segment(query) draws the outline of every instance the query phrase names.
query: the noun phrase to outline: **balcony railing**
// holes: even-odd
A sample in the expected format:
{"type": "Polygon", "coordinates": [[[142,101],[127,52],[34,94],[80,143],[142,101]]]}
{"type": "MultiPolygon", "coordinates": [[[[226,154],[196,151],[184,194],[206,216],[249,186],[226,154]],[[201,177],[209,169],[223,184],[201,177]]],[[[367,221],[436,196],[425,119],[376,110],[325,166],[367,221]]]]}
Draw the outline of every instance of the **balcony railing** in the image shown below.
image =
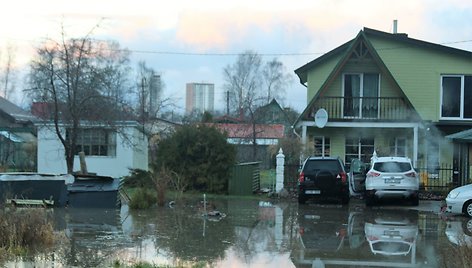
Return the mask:
{"type": "Polygon", "coordinates": [[[414,114],[405,101],[404,98],[394,97],[319,97],[314,105],[314,112],[323,107],[328,113],[329,119],[346,120],[352,119],[373,120],[410,120],[413,118],[414,114]]]}

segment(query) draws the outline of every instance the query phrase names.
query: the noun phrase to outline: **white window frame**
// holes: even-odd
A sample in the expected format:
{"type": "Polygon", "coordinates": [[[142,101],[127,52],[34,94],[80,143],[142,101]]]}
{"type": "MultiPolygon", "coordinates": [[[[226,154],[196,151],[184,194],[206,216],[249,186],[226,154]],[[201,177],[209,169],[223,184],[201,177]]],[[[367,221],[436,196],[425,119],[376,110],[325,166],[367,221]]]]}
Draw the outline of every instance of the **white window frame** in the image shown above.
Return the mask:
{"type": "Polygon", "coordinates": [[[450,74],[444,74],[440,76],[440,99],[439,118],[442,120],[459,120],[472,121],[472,118],[464,118],[464,111],[465,105],[464,101],[465,77],[468,76],[472,76],[472,75],[468,75],[462,74],[464,75],[450,74]],[[445,78],[446,77],[457,77],[461,78],[461,86],[460,107],[460,113],[459,117],[443,117],[442,115],[443,99],[444,92],[443,94],[443,78],[445,78]]]}
{"type": "Polygon", "coordinates": [[[376,118],[380,118],[380,95],[381,77],[380,73],[374,72],[371,73],[367,72],[347,72],[342,74],[342,92],[343,102],[341,112],[343,116],[343,118],[364,118],[362,114],[362,104],[364,92],[364,75],[367,74],[377,74],[378,76],[378,93],[377,91],[378,96],[377,105],[378,109],[376,118]],[[344,113],[344,108],[345,86],[345,76],[348,75],[359,75],[360,77],[360,93],[359,91],[360,96],[359,111],[359,115],[358,117],[354,116],[345,116],[344,113]]]}
{"type": "Polygon", "coordinates": [[[408,139],[405,137],[396,137],[395,139],[394,152],[395,156],[399,156],[408,157],[408,139]],[[404,147],[405,155],[400,155],[398,154],[398,150],[400,146],[399,145],[399,140],[403,140],[404,142],[404,147]]]}
{"type": "MultiPolygon", "coordinates": [[[[76,146],[82,148],[87,147],[90,149],[84,154],[88,157],[116,157],[117,145],[116,136],[116,132],[110,129],[98,128],[80,128],[77,133],[78,137],[76,146]],[[90,133],[94,133],[99,132],[97,133],[104,134],[99,138],[104,138],[104,142],[96,144],[90,140],[84,143],[83,144],[84,136],[86,132],[90,133]],[[99,153],[101,151],[101,147],[106,146],[106,154],[94,154],[93,147],[97,145],[99,153]]],[[[78,155],[79,151],[75,151],[76,155],[78,155]]]]}
{"type": "Polygon", "coordinates": [[[316,153],[316,139],[321,139],[321,157],[329,157],[331,153],[331,141],[330,137],[320,136],[315,136],[313,137],[314,145],[314,155],[317,156],[316,153]],[[328,153],[326,153],[327,149],[326,145],[328,145],[329,150],[328,153]],[[329,143],[326,142],[326,139],[330,140],[329,141],[329,143]]]}

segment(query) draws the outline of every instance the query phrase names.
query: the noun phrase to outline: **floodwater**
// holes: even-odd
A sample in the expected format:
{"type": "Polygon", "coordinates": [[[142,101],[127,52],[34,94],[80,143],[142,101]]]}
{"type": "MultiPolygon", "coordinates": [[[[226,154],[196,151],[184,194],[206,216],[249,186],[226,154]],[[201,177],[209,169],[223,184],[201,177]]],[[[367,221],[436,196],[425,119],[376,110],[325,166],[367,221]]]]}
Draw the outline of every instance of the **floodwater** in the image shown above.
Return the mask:
{"type": "Polygon", "coordinates": [[[463,216],[445,217],[436,212],[420,211],[408,206],[385,206],[366,208],[361,200],[352,200],[348,207],[332,204],[315,204],[299,205],[295,202],[272,201],[268,202],[243,199],[209,199],[206,212],[218,210],[217,215],[204,217],[204,209],[200,200],[190,200],[178,202],[172,207],[155,208],[147,210],[133,211],[124,205],[120,211],[55,209],[50,211],[54,219],[55,229],[64,236],[55,247],[32,257],[25,257],[2,265],[9,267],[111,267],[116,261],[128,265],[142,261],[157,265],[212,267],[421,267],[458,267],[451,259],[459,258],[459,246],[472,244],[472,221],[463,216]]]}

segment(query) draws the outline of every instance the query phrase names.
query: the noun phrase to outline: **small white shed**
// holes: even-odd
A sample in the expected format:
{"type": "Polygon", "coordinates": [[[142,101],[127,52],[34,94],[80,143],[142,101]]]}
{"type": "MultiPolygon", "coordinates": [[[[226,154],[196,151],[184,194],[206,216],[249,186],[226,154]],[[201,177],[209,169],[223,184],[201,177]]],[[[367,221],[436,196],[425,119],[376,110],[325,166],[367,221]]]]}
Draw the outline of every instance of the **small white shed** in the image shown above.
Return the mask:
{"type": "MultiPolygon", "coordinates": [[[[129,168],[148,170],[148,141],[146,136],[142,131],[142,127],[135,121],[118,122],[112,127],[89,123],[82,124],[78,139],[78,149],[84,152],[88,172],[103,176],[120,177],[129,175],[129,168]]],[[[57,136],[52,122],[45,122],[36,124],[38,132],[37,141],[38,145],[37,150],[37,168],[38,173],[47,173],[58,174],[67,173],[67,168],[64,147],[57,136]]],[[[74,161],[74,171],[79,171],[81,167],[78,154],[74,161]]],[[[61,131],[66,132],[66,127],[61,126],[61,131]]]]}

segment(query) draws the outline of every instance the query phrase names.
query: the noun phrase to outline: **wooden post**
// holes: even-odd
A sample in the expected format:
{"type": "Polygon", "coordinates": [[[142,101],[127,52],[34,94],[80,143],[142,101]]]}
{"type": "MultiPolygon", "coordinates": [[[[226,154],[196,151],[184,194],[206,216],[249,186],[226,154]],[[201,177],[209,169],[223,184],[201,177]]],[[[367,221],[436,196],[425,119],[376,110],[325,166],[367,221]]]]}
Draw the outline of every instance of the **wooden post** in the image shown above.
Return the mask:
{"type": "Polygon", "coordinates": [[[80,153],[79,151],[80,167],[80,172],[82,175],[86,175],[88,174],[85,158],[85,154],[82,150],[80,153]]]}

